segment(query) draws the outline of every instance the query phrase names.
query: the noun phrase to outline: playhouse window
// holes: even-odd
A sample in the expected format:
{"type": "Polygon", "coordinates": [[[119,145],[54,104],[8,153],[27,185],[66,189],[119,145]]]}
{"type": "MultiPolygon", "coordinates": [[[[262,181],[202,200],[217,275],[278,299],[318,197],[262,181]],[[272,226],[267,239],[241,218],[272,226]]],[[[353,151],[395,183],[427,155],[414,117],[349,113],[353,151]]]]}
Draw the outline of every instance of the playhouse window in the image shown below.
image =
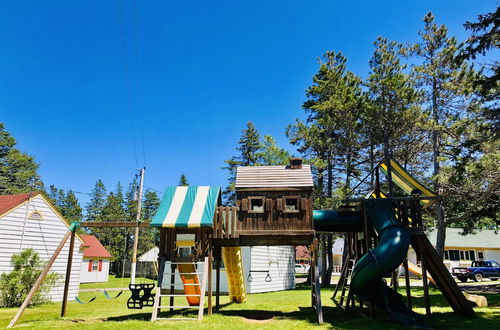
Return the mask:
{"type": "Polygon", "coordinates": [[[264,213],[265,207],[265,197],[255,196],[250,196],[252,197],[248,197],[249,203],[249,213],[264,213]]]}
{"type": "Polygon", "coordinates": [[[294,196],[287,196],[289,197],[284,197],[284,212],[287,213],[296,213],[300,212],[300,197],[294,196]]]}
{"type": "Polygon", "coordinates": [[[98,260],[94,260],[92,264],[92,271],[98,271],[98,267],[99,263],[98,265],[98,260]]]}

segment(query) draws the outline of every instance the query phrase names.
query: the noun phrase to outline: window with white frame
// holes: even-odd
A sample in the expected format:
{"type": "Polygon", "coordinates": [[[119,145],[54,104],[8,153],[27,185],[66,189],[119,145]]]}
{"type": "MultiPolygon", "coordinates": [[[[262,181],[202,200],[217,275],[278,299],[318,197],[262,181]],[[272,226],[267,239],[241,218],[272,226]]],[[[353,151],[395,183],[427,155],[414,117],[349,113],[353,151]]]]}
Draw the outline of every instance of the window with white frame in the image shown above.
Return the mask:
{"type": "Polygon", "coordinates": [[[92,265],[92,271],[98,271],[98,269],[99,261],[97,260],[93,260],[92,265]]]}

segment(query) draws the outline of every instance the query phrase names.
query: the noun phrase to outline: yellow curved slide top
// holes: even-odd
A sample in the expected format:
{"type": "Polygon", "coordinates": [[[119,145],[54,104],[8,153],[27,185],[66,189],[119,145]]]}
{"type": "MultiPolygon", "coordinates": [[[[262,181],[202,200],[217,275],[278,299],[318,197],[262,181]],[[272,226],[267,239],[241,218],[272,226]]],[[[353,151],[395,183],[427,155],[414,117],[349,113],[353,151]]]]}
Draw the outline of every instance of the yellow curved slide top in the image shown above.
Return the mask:
{"type": "Polygon", "coordinates": [[[245,302],[246,298],[246,291],[245,287],[243,266],[242,257],[241,247],[223,247],[222,249],[224,265],[226,270],[227,279],[229,288],[229,296],[231,302],[241,303],[245,302]]]}
{"type": "MultiPolygon", "coordinates": [[[[392,178],[393,182],[401,188],[405,192],[410,195],[413,189],[419,189],[423,195],[430,197],[437,195],[418,181],[405,170],[398,162],[393,159],[390,159],[390,163],[392,178]]],[[[387,165],[387,161],[385,160],[380,163],[380,167],[386,174],[388,170],[387,165]]],[[[426,204],[432,201],[429,200],[423,200],[422,203],[426,204]]]]}

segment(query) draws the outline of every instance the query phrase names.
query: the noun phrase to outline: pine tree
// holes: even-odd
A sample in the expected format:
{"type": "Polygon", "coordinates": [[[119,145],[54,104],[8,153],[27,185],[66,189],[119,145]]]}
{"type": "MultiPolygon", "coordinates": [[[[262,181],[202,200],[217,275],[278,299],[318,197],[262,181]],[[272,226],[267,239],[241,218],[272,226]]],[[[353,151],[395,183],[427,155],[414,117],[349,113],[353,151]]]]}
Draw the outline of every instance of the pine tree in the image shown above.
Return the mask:
{"type": "Polygon", "coordinates": [[[179,186],[187,186],[189,185],[186,177],[184,174],[181,174],[179,182],[179,186]]]}
{"type": "Polygon", "coordinates": [[[262,147],[259,153],[258,151],[258,163],[263,166],[267,166],[284,165],[288,164],[290,156],[289,152],[284,149],[277,146],[275,139],[270,135],[266,135],[263,138],[262,147]]]}
{"type": "Polygon", "coordinates": [[[64,195],[64,199],[61,204],[61,212],[65,219],[70,222],[81,221],[83,217],[82,209],[75,194],[74,194],[72,190],[68,190],[64,195]]]}
{"type": "Polygon", "coordinates": [[[5,129],[4,124],[0,122],[0,194],[4,195],[11,194],[28,193],[32,191],[43,191],[43,183],[38,173],[39,164],[35,161],[34,157],[22,152],[16,148],[16,140],[5,129]]]}
{"type": "Polygon", "coordinates": [[[99,179],[96,183],[94,187],[91,192],[90,202],[86,206],[86,221],[95,221],[100,215],[105,205],[107,190],[103,182],[99,179]]]}
{"type": "Polygon", "coordinates": [[[233,203],[235,197],[234,192],[235,188],[234,187],[236,172],[236,168],[239,166],[249,166],[258,165],[259,155],[258,153],[261,147],[260,136],[254,124],[250,120],[244,130],[243,130],[236,149],[239,154],[224,162],[228,165],[222,168],[228,171],[229,175],[229,183],[223,193],[226,203],[233,203]]]}
{"type": "MultiPolygon", "coordinates": [[[[138,253],[139,255],[146,252],[152,248],[159,245],[159,229],[149,227],[141,229],[138,247],[138,253]]],[[[142,207],[142,221],[151,222],[152,218],[156,213],[158,209],[160,204],[160,200],[155,191],[147,190],[144,196],[142,207]]]]}
{"type": "MultiPolygon", "coordinates": [[[[382,143],[384,157],[405,158],[405,163],[418,162],[418,153],[410,154],[414,159],[408,159],[407,149],[414,149],[416,144],[421,138],[418,133],[418,127],[424,121],[419,107],[420,95],[411,76],[405,72],[406,65],[402,63],[402,54],[403,48],[401,44],[379,37],[375,43],[375,50],[370,62],[371,72],[367,82],[369,89],[371,105],[365,120],[374,141],[382,143]]],[[[390,193],[393,187],[389,187],[390,193]]]]}
{"type": "MultiPolygon", "coordinates": [[[[432,162],[434,190],[440,195],[447,195],[442,188],[442,170],[443,162],[446,162],[446,155],[450,153],[444,148],[454,144],[454,139],[453,127],[459,118],[464,116],[461,110],[466,107],[463,101],[464,89],[468,85],[466,79],[470,75],[464,74],[468,68],[463,62],[458,60],[456,56],[458,48],[458,43],[455,38],[448,36],[447,28],[443,25],[436,25],[434,17],[430,11],[424,18],[424,30],[418,33],[422,39],[420,43],[415,44],[412,49],[413,55],[422,60],[421,64],[414,66],[414,70],[419,86],[423,92],[425,108],[430,118],[429,128],[432,144],[432,162]]],[[[437,238],[436,249],[439,255],[443,256],[446,231],[446,221],[444,208],[440,207],[437,211],[437,238]]]]}

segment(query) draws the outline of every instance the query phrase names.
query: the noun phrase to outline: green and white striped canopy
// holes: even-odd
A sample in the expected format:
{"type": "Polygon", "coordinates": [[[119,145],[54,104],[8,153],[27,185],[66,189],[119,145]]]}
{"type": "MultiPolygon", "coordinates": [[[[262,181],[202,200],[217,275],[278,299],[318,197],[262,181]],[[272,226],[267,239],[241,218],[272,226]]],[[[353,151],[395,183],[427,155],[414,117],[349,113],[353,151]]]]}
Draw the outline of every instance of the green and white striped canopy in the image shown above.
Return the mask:
{"type": "Polygon", "coordinates": [[[151,226],[155,227],[186,228],[212,227],[215,211],[219,201],[220,193],[220,187],[202,186],[176,186],[176,187],[166,187],[159,209],[151,222],[151,226]]]}

